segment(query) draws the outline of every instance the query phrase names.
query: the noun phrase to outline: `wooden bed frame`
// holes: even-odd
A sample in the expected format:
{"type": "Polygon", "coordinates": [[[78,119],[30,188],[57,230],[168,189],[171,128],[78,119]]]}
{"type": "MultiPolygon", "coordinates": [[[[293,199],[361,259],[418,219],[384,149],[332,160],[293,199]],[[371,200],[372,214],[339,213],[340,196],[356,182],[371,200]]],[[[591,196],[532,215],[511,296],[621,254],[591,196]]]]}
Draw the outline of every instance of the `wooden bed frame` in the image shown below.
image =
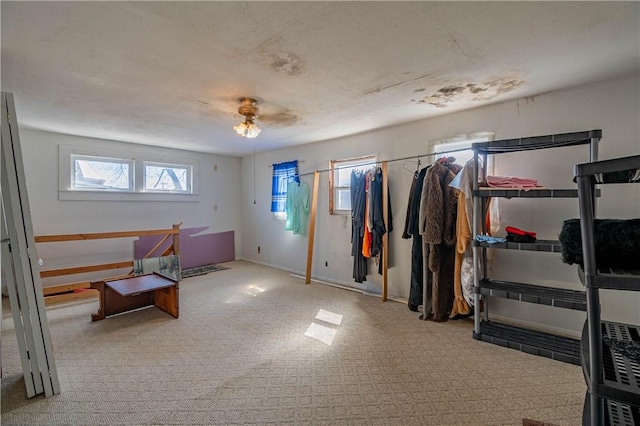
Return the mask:
{"type": "MultiPolygon", "coordinates": [[[[136,237],[152,235],[165,235],[157,245],[150,250],[144,258],[149,258],[168,238],[172,236],[172,244],[162,253],[155,256],[179,255],[179,240],[180,224],[173,224],[172,229],[125,231],[96,233],[35,236],[36,244],[61,242],[136,237]]],[[[57,303],[98,296],[98,291],[91,288],[91,281],[81,281],[64,284],[42,287],[46,305],[57,303]]],[[[133,268],[134,261],[126,261],[73,267],[41,271],[39,275],[43,278],[80,274],[91,272],[112,270],[130,267],[133,268]]],[[[133,269],[127,274],[103,278],[105,281],[124,278],[133,276],[133,269]]]]}

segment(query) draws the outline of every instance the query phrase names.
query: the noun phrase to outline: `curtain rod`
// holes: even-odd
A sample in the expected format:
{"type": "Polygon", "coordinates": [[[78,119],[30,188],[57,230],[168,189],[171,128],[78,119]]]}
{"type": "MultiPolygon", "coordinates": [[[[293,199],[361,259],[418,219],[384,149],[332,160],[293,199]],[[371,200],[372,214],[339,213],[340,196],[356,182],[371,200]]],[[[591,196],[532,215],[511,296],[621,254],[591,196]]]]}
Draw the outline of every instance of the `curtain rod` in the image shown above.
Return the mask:
{"type": "MultiPolygon", "coordinates": [[[[298,165],[299,163],[303,163],[306,161],[304,160],[298,160],[298,165]]],[[[271,164],[266,166],[269,168],[272,168],[273,166],[273,164],[271,164]]],[[[292,159],[291,161],[293,161],[292,159]]]]}
{"type": "MultiPolygon", "coordinates": [[[[439,152],[435,153],[429,153],[388,160],[381,160],[374,162],[360,164],[357,166],[364,166],[375,165],[379,164],[383,162],[391,163],[392,162],[408,160],[417,158],[428,157],[442,154],[446,154],[464,151],[467,151],[471,148],[462,148],[444,151],[439,152]]],[[[354,166],[348,166],[346,167],[340,167],[325,169],[318,170],[299,174],[299,176],[302,176],[314,174],[316,172],[325,172],[333,170],[352,168],[354,166]]]]}

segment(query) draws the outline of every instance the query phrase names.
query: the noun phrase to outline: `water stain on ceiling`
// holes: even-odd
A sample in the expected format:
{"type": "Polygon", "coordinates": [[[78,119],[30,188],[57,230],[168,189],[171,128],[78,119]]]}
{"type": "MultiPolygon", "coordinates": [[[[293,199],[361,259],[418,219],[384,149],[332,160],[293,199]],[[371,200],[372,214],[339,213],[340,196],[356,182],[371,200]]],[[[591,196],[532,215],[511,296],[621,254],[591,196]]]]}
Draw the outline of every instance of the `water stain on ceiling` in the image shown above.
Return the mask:
{"type": "Polygon", "coordinates": [[[266,112],[258,116],[258,120],[263,123],[270,125],[281,126],[285,126],[292,125],[297,122],[302,118],[293,111],[287,108],[282,108],[273,112],[266,112]]]}
{"type": "Polygon", "coordinates": [[[305,62],[302,58],[295,54],[290,52],[278,52],[271,55],[270,67],[273,71],[290,76],[296,76],[302,74],[305,69],[305,62]]]}
{"type": "MultiPolygon", "coordinates": [[[[435,106],[437,108],[445,108],[455,103],[464,103],[486,101],[490,100],[501,95],[512,91],[523,85],[525,81],[518,78],[500,78],[482,83],[472,83],[448,85],[440,88],[436,92],[424,97],[420,99],[412,99],[413,102],[435,106]]],[[[426,89],[416,89],[414,93],[422,92],[426,89]]]]}

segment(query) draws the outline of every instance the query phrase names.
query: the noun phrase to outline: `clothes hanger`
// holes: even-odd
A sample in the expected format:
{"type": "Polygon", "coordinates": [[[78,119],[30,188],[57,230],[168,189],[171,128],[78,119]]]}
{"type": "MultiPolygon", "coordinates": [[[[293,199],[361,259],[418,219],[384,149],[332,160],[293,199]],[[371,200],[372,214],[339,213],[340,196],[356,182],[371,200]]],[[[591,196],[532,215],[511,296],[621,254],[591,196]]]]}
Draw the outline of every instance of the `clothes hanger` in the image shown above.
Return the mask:
{"type": "Polygon", "coordinates": [[[402,168],[410,172],[417,173],[419,172],[421,164],[420,158],[418,156],[417,162],[417,166],[415,172],[412,170],[406,167],[407,163],[415,162],[413,161],[415,160],[404,160],[402,168]]]}
{"type": "Polygon", "coordinates": [[[410,169],[406,166],[408,162],[414,162],[411,160],[405,160],[402,165],[403,169],[404,169],[410,172],[412,172],[414,171],[410,169]]]}

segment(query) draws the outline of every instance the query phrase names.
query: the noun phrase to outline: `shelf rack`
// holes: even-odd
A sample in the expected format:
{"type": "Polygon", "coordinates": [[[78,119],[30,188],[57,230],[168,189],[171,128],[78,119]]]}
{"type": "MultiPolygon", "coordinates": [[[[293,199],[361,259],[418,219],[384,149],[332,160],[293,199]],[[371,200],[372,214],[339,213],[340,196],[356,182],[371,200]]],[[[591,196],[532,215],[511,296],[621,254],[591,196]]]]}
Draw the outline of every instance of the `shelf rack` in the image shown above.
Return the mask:
{"type": "Polygon", "coordinates": [[[480,290],[483,295],[503,298],[538,304],[577,310],[586,311],[586,297],[585,292],[576,290],[564,289],[513,282],[484,279],[480,281],[480,290]]]}
{"type": "Polygon", "coordinates": [[[476,339],[532,354],[549,358],[576,365],[581,365],[580,348],[580,342],[575,339],[520,327],[488,321],[482,321],[480,325],[480,333],[474,336],[476,339]]]}
{"type": "Polygon", "coordinates": [[[578,268],[578,275],[585,287],[587,302],[587,320],[584,327],[581,342],[581,352],[583,371],[588,388],[583,413],[583,425],[640,425],[640,326],[602,321],[599,294],[600,289],[640,291],[640,272],[636,269],[610,269],[597,265],[595,241],[595,186],[599,184],[620,183],[640,183],[640,155],[577,165],[573,171],[578,185],[581,229],[584,265],[578,268]]]}
{"type": "Polygon", "coordinates": [[[511,250],[532,251],[559,253],[561,252],[561,245],[559,241],[555,240],[538,240],[533,243],[518,243],[514,242],[492,243],[480,242],[474,241],[473,246],[484,248],[507,249],[511,250]]]}
{"type": "MultiPolygon", "coordinates": [[[[534,243],[520,243],[508,242],[491,244],[474,240],[472,245],[474,265],[474,304],[479,307],[481,294],[487,301],[487,296],[503,298],[525,302],[581,311],[586,311],[587,300],[585,292],[517,282],[490,280],[487,275],[486,248],[554,253],[561,253],[560,241],[553,240],[539,240],[534,243]]],[[[579,340],[521,327],[489,321],[488,303],[485,303],[483,320],[479,309],[474,310],[474,338],[480,340],[573,364],[580,365],[581,360],[579,340]]],[[[480,156],[486,166],[488,155],[583,145],[589,145],[590,162],[597,160],[598,144],[602,136],[602,130],[590,130],[586,131],[474,143],[473,176],[479,176],[481,171],[482,180],[486,180],[486,169],[478,167],[480,156]]],[[[485,216],[483,199],[490,197],[517,198],[578,198],[579,194],[577,188],[557,189],[541,188],[528,190],[493,188],[480,188],[478,180],[474,180],[473,195],[473,235],[486,235],[486,224],[480,219],[485,216]]]]}

